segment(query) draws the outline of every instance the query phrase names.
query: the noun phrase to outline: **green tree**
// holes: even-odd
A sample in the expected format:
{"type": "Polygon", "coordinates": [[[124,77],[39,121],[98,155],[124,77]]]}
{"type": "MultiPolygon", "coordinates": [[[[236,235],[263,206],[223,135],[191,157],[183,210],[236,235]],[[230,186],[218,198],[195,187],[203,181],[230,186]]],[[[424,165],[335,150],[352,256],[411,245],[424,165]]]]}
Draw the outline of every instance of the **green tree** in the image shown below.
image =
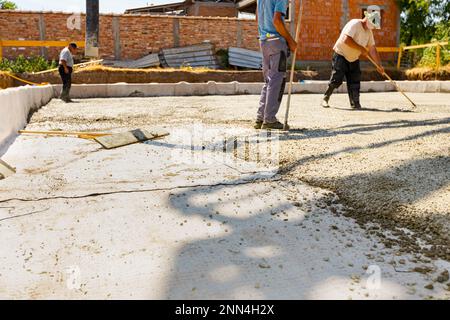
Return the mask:
{"type": "Polygon", "coordinates": [[[17,5],[13,2],[12,1],[0,0],[0,9],[7,10],[15,10],[17,9],[17,5]]]}
{"type": "Polygon", "coordinates": [[[404,44],[421,43],[428,42],[435,38],[437,32],[445,34],[450,27],[449,18],[450,20],[450,0],[397,0],[401,10],[401,40],[404,44]]]}

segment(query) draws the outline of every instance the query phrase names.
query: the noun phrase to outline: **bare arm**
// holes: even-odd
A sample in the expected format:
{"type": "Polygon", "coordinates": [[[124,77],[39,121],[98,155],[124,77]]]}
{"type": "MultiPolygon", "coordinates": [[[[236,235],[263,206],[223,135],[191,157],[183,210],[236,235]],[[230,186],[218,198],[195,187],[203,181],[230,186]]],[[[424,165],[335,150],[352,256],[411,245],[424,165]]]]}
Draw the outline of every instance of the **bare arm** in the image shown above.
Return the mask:
{"type": "Polygon", "coordinates": [[[295,40],[292,37],[286,27],[282,18],[282,13],[280,12],[275,12],[274,18],[273,19],[273,23],[277,32],[286,40],[291,52],[295,52],[296,47],[297,49],[297,44],[295,40]]]}
{"type": "Polygon", "coordinates": [[[356,49],[360,51],[362,55],[368,55],[369,53],[368,49],[360,45],[351,37],[347,35],[345,35],[344,42],[347,45],[352,48],[356,49]]]}
{"type": "Polygon", "coordinates": [[[370,46],[369,49],[369,54],[372,59],[377,63],[380,68],[377,68],[378,72],[382,74],[385,72],[383,67],[382,66],[382,62],[378,52],[376,48],[376,46],[370,46]]]}
{"type": "Polygon", "coordinates": [[[63,66],[65,73],[67,74],[69,73],[69,69],[68,69],[66,60],[62,60],[60,61],[62,66],[63,66]]]}

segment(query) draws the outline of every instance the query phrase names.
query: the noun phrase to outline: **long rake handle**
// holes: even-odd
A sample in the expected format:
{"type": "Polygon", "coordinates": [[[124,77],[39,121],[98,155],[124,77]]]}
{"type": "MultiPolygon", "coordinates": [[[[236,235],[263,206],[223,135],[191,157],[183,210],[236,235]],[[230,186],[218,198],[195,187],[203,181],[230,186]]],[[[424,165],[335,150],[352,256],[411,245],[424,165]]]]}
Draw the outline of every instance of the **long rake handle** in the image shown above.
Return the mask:
{"type": "Polygon", "coordinates": [[[288,89],[287,107],[286,109],[284,125],[284,130],[288,131],[288,122],[290,107],[291,102],[292,88],[294,77],[295,67],[296,63],[296,59],[298,48],[298,44],[301,25],[301,21],[303,8],[303,1],[301,0],[299,14],[297,21],[298,21],[296,29],[295,42],[296,40],[297,45],[296,49],[295,49],[291,67],[290,78],[288,89]]]}
{"type": "MultiPolygon", "coordinates": [[[[415,103],[405,94],[394,80],[385,72],[382,74],[396,87],[397,91],[401,93],[413,106],[415,108],[417,107],[415,103]]],[[[367,57],[377,68],[381,68],[380,67],[368,54],[367,57]]]]}

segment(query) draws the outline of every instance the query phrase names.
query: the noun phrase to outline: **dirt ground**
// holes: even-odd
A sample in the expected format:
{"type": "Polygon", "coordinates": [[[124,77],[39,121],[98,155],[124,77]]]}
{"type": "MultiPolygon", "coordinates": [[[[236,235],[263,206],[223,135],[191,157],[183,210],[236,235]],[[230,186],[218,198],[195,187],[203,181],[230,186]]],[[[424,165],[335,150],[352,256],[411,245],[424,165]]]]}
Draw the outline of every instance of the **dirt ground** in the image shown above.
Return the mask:
{"type": "MultiPolygon", "coordinates": [[[[364,111],[353,111],[349,109],[346,95],[333,95],[331,102],[333,106],[330,110],[318,107],[321,95],[294,95],[290,122],[292,129],[290,134],[280,134],[281,166],[280,171],[284,179],[293,181],[300,180],[315,186],[329,189],[337,193],[347,208],[347,214],[355,218],[376,235],[380,231],[367,223],[378,222],[382,227],[393,231],[393,238],[383,237],[387,246],[402,242],[402,251],[420,251],[432,258],[439,257],[450,261],[450,205],[450,94],[409,94],[419,107],[414,112],[399,93],[369,93],[362,96],[364,111]]],[[[258,101],[258,96],[211,96],[207,97],[181,97],[81,100],[74,104],[63,105],[56,99],[32,117],[31,126],[44,127],[48,124],[48,129],[76,129],[105,130],[122,127],[137,127],[141,125],[162,124],[173,126],[192,123],[221,124],[250,127],[258,101]]],[[[283,106],[280,114],[285,114],[283,106]]]]}
{"type": "Polygon", "coordinates": [[[15,84],[14,83],[13,79],[8,76],[7,76],[5,72],[0,71],[0,89],[3,89],[11,87],[15,84]]]}

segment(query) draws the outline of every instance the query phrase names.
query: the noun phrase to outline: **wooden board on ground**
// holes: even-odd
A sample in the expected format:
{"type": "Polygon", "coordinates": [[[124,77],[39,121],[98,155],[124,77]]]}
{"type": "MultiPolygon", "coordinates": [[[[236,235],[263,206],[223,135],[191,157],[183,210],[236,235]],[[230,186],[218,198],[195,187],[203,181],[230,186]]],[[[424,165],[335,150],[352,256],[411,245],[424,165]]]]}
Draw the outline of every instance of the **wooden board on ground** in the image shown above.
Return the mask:
{"type": "Polygon", "coordinates": [[[0,161],[0,180],[1,180],[17,172],[16,171],[16,170],[10,166],[5,162],[1,160],[0,161]]]}
{"type": "Polygon", "coordinates": [[[96,137],[94,140],[100,144],[106,149],[111,149],[132,144],[160,138],[168,135],[170,133],[160,128],[154,128],[156,129],[148,130],[138,129],[127,132],[109,135],[109,136],[96,137]]]}

